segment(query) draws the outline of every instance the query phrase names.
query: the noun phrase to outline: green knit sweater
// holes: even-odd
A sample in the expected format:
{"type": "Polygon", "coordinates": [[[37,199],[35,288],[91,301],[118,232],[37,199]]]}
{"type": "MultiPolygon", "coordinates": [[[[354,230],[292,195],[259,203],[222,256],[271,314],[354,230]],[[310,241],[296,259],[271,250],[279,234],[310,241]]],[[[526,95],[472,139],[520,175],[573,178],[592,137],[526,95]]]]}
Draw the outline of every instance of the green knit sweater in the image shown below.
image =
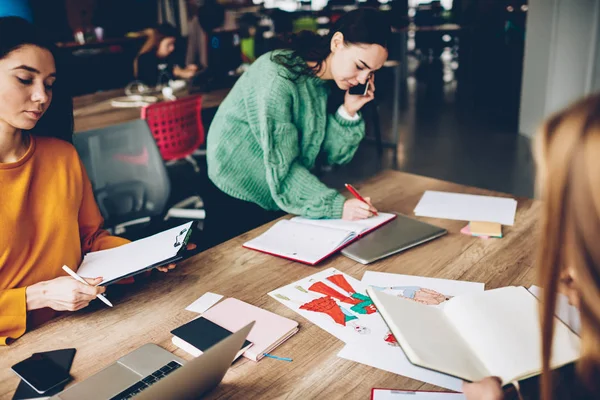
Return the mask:
{"type": "Polygon", "coordinates": [[[287,79],[291,73],[284,67],[271,60],[271,53],[267,53],[256,60],[240,78],[219,108],[210,127],[207,139],[208,176],[215,185],[230,196],[255,203],[267,210],[283,210],[290,213],[311,218],[341,218],[345,197],[335,190],[327,187],[312,172],[318,155],[323,152],[328,164],[343,164],[351,160],[365,132],[363,118],[354,121],[344,118],[339,112],[327,115],[327,99],[329,92],[326,82],[316,77],[301,77],[295,82],[287,79]]]}

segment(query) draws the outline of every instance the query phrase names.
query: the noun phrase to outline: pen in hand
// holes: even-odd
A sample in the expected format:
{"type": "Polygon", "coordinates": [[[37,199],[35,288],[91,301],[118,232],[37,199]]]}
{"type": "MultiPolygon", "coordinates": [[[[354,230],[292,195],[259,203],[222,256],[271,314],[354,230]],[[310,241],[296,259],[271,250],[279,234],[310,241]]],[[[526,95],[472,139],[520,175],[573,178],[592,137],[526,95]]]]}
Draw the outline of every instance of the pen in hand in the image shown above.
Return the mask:
{"type": "Polygon", "coordinates": [[[372,209],[373,214],[378,217],[378,213],[377,212],[372,205],[363,198],[353,186],[349,184],[345,184],[345,186],[351,193],[355,197],[359,200],[369,205],[372,209]]]}
{"type": "MultiPolygon", "coordinates": [[[[91,286],[91,285],[67,266],[63,265],[62,269],[68,274],[75,279],[80,282],[86,285],[91,286]]],[[[105,297],[101,294],[97,294],[96,297],[106,304],[107,306],[112,307],[113,307],[112,303],[105,297]]]]}

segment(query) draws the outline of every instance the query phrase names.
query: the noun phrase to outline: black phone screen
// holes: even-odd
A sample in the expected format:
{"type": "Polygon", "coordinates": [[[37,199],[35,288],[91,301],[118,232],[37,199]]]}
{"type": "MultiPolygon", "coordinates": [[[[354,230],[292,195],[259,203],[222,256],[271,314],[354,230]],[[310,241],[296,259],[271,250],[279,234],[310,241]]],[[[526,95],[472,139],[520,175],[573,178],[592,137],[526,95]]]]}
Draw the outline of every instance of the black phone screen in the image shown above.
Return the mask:
{"type": "Polygon", "coordinates": [[[39,393],[43,393],[64,382],[70,379],[69,373],[64,369],[42,354],[33,354],[31,357],[12,366],[12,370],[34,389],[39,393]]]}
{"type": "Polygon", "coordinates": [[[362,96],[366,95],[368,88],[368,83],[364,84],[359,84],[350,88],[348,92],[352,95],[360,95],[362,96]]]}

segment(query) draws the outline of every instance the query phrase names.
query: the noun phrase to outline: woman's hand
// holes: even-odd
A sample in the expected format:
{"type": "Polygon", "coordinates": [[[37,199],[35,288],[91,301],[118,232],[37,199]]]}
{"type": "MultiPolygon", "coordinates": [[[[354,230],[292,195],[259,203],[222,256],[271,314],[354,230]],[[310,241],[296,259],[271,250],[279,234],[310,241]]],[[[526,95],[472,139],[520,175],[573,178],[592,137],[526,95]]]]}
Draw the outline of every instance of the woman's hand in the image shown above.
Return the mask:
{"type": "Polygon", "coordinates": [[[342,219],[352,221],[369,218],[377,211],[372,205],[368,196],[364,199],[368,202],[366,203],[357,199],[350,199],[345,201],[343,208],[343,212],[342,219]]]}
{"type": "Polygon", "coordinates": [[[184,68],[178,67],[180,66],[175,66],[173,69],[173,73],[176,77],[186,79],[192,78],[195,74],[197,72],[198,68],[195,64],[190,64],[184,68]]]}
{"type": "MultiPolygon", "coordinates": [[[[157,267],[156,269],[162,272],[167,272],[170,270],[174,269],[176,266],[177,265],[173,263],[163,267],[157,267]]],[[[188,243],[186,247],[186,250],[190,251],[195,249],[197,246],[196,244],[192,243],[188,243]]]]}
{"type": "Polygon", "coordinates": [[[163,267],[157,267],[156,269],[162,272],[168,272],[170,270],[174,269],[176,266],[177,265],[173,263],[168,265],[167,265],[163,267]]]}
{"type": "Polygon", "coordinates": [[[496,377],[488,377],[478,382],[470,383],[464,383],[462,388],[467,400],[502,400],[504,397],[503,391],[501,385],[500,379],[496,377]]]}
{"type": "Polygon", "coordinates": [[[365,96],[357,95],[351,95],[348,90],[345,95],[344,104],[343,106],[348,114],[353,117],[365,104],[373,100],[375,90],[374,77],[372,74],[368,80],[369,84],[369,88],[365,96]]]}
{"type": "Polygon", "coordinates": [[[105,287],[97,286],[103,279],[102,277],[92,278],[84,278],[91,286],[81,283],[69,276],[63,276],[47,281],[40,282],[26,288],[26,300],[27,310],[33,310],[48,307],[58,311],[75,311],[83,308],[89,305],[89,302],[95,298],[97,294],[104,293],[106,289],[105,287]]]}

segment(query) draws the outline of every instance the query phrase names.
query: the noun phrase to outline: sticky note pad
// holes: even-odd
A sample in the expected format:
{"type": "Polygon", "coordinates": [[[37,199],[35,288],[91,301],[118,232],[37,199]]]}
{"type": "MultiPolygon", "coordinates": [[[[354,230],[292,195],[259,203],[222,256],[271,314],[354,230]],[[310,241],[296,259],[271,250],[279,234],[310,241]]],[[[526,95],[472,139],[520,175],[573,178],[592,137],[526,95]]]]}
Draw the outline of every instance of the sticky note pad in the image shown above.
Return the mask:
{"type": "Polygon", "coordinates": [[[498,238],[502,237],[502,225],[498,223],[490,222],[470,222],[469,225],[471,235],[483,236],[498,237],[498,238]]]}
{"type": "Polygon", "coordinates": [[[472,234],[470,230],[470,225],[468,224],[463,228],[461,229],[460,233],[471,236],[478,237],[484,239],[488,239],[491,237],[483,235],[472,234]]]}

